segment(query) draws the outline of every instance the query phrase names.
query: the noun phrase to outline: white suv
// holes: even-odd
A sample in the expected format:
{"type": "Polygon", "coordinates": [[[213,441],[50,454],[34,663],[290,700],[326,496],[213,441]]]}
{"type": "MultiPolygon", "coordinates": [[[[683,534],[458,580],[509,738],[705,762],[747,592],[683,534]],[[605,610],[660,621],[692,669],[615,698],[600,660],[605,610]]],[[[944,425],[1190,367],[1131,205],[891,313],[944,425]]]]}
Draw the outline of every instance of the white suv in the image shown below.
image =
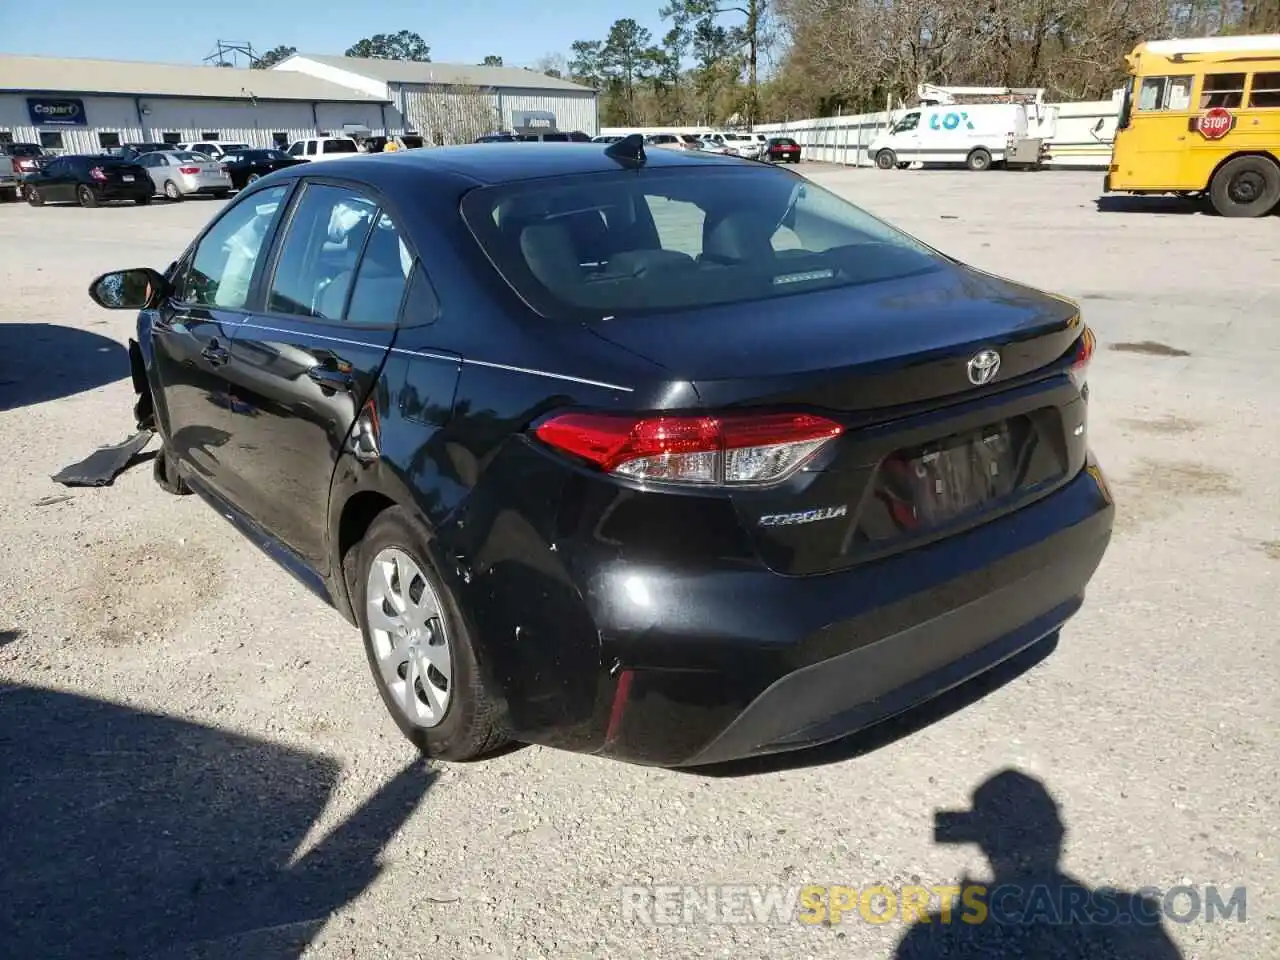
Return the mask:
{"type": "Polygon", "coordinates": [[[287,151],[288,156],[311,161],[317,161],[347,157],[361,152],[356,140],[350,137],[326,137],[298,140],[291,144],[287,151]]]}
{"type": "Polygon", "coordinates": [[[198,153],[217,161],[227,154],[253,149],[250,145],[242,143],[221,143],[209,141],[199,141],[188,143],[182,143],[164,149],[172,151],[198,153]]]}

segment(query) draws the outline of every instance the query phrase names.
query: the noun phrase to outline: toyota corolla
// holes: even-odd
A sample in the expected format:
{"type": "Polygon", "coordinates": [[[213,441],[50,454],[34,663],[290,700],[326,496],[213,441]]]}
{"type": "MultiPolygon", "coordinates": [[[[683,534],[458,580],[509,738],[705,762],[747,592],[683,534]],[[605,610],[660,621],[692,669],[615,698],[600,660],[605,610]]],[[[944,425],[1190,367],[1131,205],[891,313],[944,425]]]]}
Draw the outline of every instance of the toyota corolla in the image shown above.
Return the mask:
{"type": "Polygon", "coordinates": [[[830,741],[929,699],[1057,632],[1078,609],[1109,540],[1114,511],[1107,486],[1088,449],[1086,376],[1095,341],[1074,303],[960,264],[790,171],[711,154],[649,150],[637,135],[610,145],[470,145],[290,167],[253,184],[221,212],[164,273],[139,268],[104,275],[90,289],[99,306],[140,310],[133,356],[137,420],[161,434],[155,477],[169,493],[196,493],[360,630],[375,685],[400,730],[430,757],[473,759],[509,738],[657,765],[698,765],[830,741]]]}

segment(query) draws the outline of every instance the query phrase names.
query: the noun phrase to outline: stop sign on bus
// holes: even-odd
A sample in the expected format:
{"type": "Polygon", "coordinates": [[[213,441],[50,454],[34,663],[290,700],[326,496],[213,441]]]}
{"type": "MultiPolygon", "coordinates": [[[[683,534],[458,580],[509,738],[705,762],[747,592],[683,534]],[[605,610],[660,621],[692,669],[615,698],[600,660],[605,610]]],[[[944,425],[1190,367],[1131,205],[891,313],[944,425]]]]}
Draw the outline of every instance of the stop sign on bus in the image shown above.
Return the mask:
{"type": "Polygon", "coordinates": [[[1232,129],[1234,122],[1233,116],[1228,109],[1221,107],[1214,107],[1202,114],[1197,125],[1197,129],[1206,140],[1218,140],[1224,138],[1232,129]]]}

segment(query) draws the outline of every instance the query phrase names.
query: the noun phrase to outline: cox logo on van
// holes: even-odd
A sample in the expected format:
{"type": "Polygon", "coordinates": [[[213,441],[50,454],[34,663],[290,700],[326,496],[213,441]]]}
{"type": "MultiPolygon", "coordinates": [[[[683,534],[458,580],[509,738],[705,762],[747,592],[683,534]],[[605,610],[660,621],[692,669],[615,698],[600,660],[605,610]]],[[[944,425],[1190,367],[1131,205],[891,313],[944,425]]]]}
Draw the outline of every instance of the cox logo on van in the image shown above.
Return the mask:
{"type": "Polygon", "coordinates": [[[944,114],[935,113],[930,120],[930,128],[934,130],[944,129],[949,131],[958,129],[963,124],[968,131],[975,129],[974,124],[969,120],[967,112],[948,112],[944,114]]]}
{"type": "Polygon", "coordinates": [[[85,110],[81,99],[57,99],[27,98],[27,104],[29,117],[33,126],[87,126],[85,110]]]}

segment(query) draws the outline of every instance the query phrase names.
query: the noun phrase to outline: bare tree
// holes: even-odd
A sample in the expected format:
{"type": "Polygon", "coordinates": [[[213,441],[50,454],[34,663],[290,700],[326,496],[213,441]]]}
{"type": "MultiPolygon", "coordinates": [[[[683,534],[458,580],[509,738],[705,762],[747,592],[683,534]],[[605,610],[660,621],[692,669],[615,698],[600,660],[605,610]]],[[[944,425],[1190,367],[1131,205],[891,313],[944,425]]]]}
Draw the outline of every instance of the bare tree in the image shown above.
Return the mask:
{"type": "Polygon", "coordinates": [[[416,100],[416,106],[409,106],[410,118],[421,133],[437,145],[472,143],[478,138],[499,128],[501,123],[496,104],[496,95],[492,89],[465,83],[429,88],[427,92],[416,100]]]}

